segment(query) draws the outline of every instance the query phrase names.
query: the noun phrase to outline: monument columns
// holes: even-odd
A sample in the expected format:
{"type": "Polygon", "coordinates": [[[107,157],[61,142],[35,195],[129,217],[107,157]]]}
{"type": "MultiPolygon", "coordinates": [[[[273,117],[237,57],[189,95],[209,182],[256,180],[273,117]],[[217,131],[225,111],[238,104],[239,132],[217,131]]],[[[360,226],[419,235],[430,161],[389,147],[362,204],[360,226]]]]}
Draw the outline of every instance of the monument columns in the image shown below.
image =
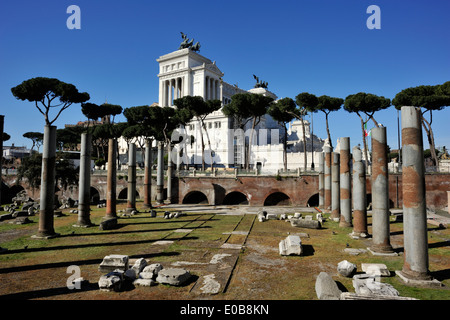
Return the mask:
{"type": "Polygon", "coordinates": [[[133,143],[129,143],[129,148],[128,155],[129,153],[128,170],[128,178],[127,199],[127,204],[126,211],[131,212],[136,209],[136,145],[133,143]]]}
{"type": "Polygon", "coordinates": [[[117,218],[116,209],[116,174],[117,170],[116,165],[117,143],[116,139],[109,139],[108,144],[108,153],[107,176],[107,184],[106,207],[106,214],[104,219],[108,219],[117,218]]]}
{"type": "Polygon", "coordinates": [[[157,166],[157,199],[156,199],[158,204],[163,204],[164,198],[164,146],[164,142],[158,140],[157,166]]]}
{"type": "Polygon", "coordinates": [[[44,128],[44,137],[42,159],[41,184],[40,187],[40,204],[39,227],[38,234],[34,237],[39,238],[51,238],[59,235],[54,230],[54,209],[55,187],[55,176],[56,154],[56,126],[52,126],[46,125],[44,128]]]}
{"type": "Polygon", "coordinates": [[[376,127],[371,130],[372,138],[372,208],[372,245],[370,249],[373,253],[390,254],[394,253],[393,249],[390,243],[390,232],[389,209],[388,175],[387,158],[386,127],[376,127]]]}
{"type": "Polygon", "coordinates": [[[365,238],[368,234],[367,225],[367,217],[366,194],[366,182],[365,165],[362,161],[362,152],[359,146],[355,146],[353,149],[353,171],[352,178],[353,184],[352,188],[353,214],[353,235],[359,237],[365,238]]]}
{"type": "Polygon", "coordinates": [[[324,206],[324,153],[322,152],[320,153],[319,154],[319,208],[323,208],[324,206]]]}
{"type": "Polygon", "coordinates": [[[402,142],[402,181],[403,203],[404,249],[404,262],[401,274],[409,279],[427,280],[431,279],[428,268],[429,264],[428,251],[425,186],[422,130],[421,121],[421,113],[420,108],[406,106],[401,108],[402,142]]]}
{"type": "Polygon", "coordinates": [[[329,210],[331,210],[331,147],[329,146],[325,146],[323,147],[324,155],[324,209],[329,210]]]}
{"type": "Polygon", "coordinates": [[[86,132],[81,134],[81,148],[80,157],[79,180],[78,217],[78,223],[74,226],[87,227],[92,226],[90,219],[90,192],[91,170],[91,134],[86,132]]]}
{"type": "Polygon", "coordinates": [[[340,220],[340,227],[352,227],[352,216],[351,193],[351,181],[350,164],[351,160],[350,151],[350,137],[342,137],[340,140],[340,211],[341,215],[340,220]]]}
{"type": "Polygon", "coordinates": [[[152,148],[151,143],[149,139],[147,139],[145,143],[145,147],[144,172],[144,202],[143,207],[146,208],[150,208],[152,207],[151,203],[151,199],[152,171],[151,150],[152,148]]]}
{"type": "Polygon", "coordinates": [[[331,176],[331,183],[332,181],[331,190],[331,213],[330,218],[335,219],[339,219],[340,215],[340,155],[336,152],[332,152],[331,155],[332,159],[331,176]]]}

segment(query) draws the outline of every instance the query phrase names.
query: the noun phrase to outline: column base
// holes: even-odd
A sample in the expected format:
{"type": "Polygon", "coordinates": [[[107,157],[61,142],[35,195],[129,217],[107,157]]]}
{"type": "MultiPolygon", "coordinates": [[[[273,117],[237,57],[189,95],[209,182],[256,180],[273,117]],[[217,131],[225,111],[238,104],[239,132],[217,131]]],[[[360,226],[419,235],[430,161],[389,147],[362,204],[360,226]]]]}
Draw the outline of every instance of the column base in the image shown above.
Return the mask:
{"type": "Polygon", "coordinates": [[[395,272],[398,277],[407,285],[411,286],[424,287],[431,288],[442,287],[443,285],[441,282],[433,278],[429,275],[424,275],[416,277],[413,276],[403,271],[396,270],[395,272]]]}
{"type": "Polygon", "coordinates": [[[370,237],[370,236],[367,231],[365,232],[360,232],[354,231],[351,233],[349,233],[349,236],[353,239],[366,239],[370,237]]]}
{"type": "Polygon", "coordinates": [[[55,238],[60,236],[60,234],[58,233],[50,233],[52,234],[46,233],[39,233],[35,235],[30,236],[32,237],[30,238],[37,239],[50,239],[55,238]]]}
{"type": "Polygon", "coordinates": [[[392,246],[390,249],[387,247],[383,249],[380,249],[372,247],[366,249],[372,253],[372,255],[383,256],[398,256],[398,252],[397,254],[394,250],[393,252],[392,246]]]}
{"type": "Polygon", "coordinates": [[[340,220],[339,225],[339,227],[353,227],[352,223],[350,223],[344,220],[340,220]]]}
{"type": "Polygon", "coordinates": [[[95,226],[94,224],[90,223],[86,224],[88,223],[78,223],[71,226],[76,227],[81,227],[86,228],[95,226]]]}

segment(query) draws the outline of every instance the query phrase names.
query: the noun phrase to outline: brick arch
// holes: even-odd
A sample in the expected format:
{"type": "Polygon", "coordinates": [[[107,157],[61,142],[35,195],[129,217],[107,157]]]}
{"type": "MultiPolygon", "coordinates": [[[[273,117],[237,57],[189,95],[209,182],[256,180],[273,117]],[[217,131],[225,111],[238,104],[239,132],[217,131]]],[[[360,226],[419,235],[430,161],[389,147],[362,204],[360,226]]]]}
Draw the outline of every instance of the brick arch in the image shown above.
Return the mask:
{"type": "Polygon", "coordinates": [[[233,188],[227,192],[222,202],[224,204],[228,204],[225,202],[229,202],[232,196],[230,195],[233,194],[240,194],[244,195],[247,202],[247,204],[251,204],[251,200],[252,196],[248,193],[239,189],[233,188]]]}
{"type": "MultiPolygon", "coordinates": [[[[267,192],[263,198],[264,200],[264,205],[278,205],[276,204],[270,204],[271,202],[271,196],[281,194],[279,195],[283,195],[287,197],[287,199],[280,199],[281,201],[285,200],[289,200],[289,204],[287,205],[291,205],[293,204],[293,200],[291,196],[283,190],[277,189],[272,189],[268,192],[267,192]]],[[[274,200],[276,200],[275,198],[274,200]]]]}
{"type": "Polygon", "coordinates": [[[191,190],[193,191],[190,191],[183,197],[182,202],[184,204],[197,204],[202,202],[196,202],[196,200],[203,200],[203,197],[201,196],[204,196],[209,205],[210,203],[210,201],[205,193],[205,192],[200,191],[196,190],[191,190]],[[197,197],[194,196],[196,195],[197,197]]]}
{"type": "Polygon", "coordinates": [[[96,189],[99,193],[100,200],[105,200],[106,198],[106,184],[96,185],[98,184],[91,184],[91,187],[96,189]]]}

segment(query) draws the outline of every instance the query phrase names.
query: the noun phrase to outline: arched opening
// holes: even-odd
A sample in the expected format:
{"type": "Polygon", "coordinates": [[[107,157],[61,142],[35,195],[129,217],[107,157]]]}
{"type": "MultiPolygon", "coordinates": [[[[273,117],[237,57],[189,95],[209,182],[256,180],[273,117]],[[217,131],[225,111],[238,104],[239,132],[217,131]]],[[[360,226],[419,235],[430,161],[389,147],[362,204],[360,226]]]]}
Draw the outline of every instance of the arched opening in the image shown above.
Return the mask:
{"type": "Polygon", "coordinates": [[[319,206],[319,194],[317,193],[315,194],[309,198],[307,205],[310,207],[315,207],[319,206]]]}
{"type": "Polygon", "coordinates": [[[120,191],[118,195],[118,199],[122,200],[126,200],[127,198],[127,194],[128,190],[127,190],[128,188],[126,187],[120,191]]]}
{"type": "Polygon", "coordinates": [[[233,191],[235,192],[231,192],[224,197],[223,204],[226,205],[249,205],[247,197],[242,193],[238,191],[233,191]]]}
{"type": "MultiPolygon", "coordinates": [[[[118,197],[119,200],[127,200],[128,198],[128,188],[126,187],[120,191],[118,197]]],[[[135,191],[136,199],[138,199],[139,198],[139,194],[137,190],[135,191]]]]}
{"type": "Polygon", "coordinates": [[[98,204],[100,200],[100,195],[99,191],[95,188],[94,187],[90,187],[90,202],[93,204],[98,204]]]}
{"type": "Polygon", "coordinates": [[[182,202],[184,204],[208,204],[208,200],[205,194],[199,191],[191,191],[193,192],[189,192],[184,198],[182,202]]]}
{"type": "Polygon", "coordinates": [[[279,192],[274,192],[267,197],[264,202],[264,206],[275,206],[290,205],[291,203],[290,197],[285,194],[286,193],[279,192]]]}

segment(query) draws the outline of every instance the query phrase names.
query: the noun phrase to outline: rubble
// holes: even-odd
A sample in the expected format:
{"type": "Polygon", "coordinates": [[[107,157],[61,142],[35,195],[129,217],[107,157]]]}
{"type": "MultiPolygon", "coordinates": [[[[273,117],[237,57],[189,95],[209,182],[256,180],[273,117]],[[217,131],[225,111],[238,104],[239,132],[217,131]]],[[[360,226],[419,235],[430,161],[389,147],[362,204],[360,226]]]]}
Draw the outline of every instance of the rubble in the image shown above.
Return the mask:
{"type": "Polygon", "coordinates": [[[301,255],[302,251],[301,240],[299,236],[292,235],[288,235],[285,239],[280,241],[279,246],[279,254],[282,255],[301,255]]]}

